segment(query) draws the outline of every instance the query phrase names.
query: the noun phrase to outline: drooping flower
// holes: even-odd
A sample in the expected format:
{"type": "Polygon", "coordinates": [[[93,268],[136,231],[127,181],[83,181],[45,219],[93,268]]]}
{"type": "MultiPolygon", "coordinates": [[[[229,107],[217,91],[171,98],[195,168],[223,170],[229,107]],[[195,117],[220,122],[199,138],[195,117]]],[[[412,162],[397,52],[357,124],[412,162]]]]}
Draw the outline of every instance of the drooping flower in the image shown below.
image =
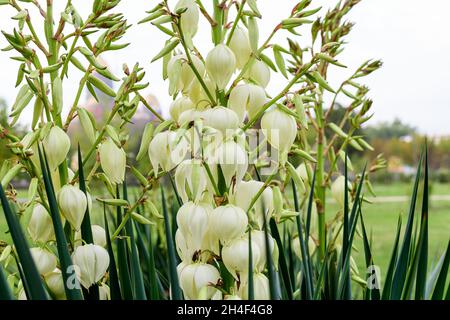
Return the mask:
{"type": "Polygon", "coordinates": [[[192,159],[187,159],[180,163],[177,168],[175,172],[175,183],[179,194],[183,202],[184,203],[190,200],[197,202],[201,200],[203,196],[207,189],[208,183],[208,178],[204,168],[202,165],[200,160],[192,159]]]}
{"type": "Polygon", "coordinates": [[[259,85],[265,88],[266,88],[268,84],[270,81],[270,70],[269,68],[263,61],[255,60],[252,64],[247,73],[247,77],[254,81],[259,85]]]}
{"type": "Polygon", "coordinates": [[[189,97],[183,96],[182,96],[171,103],[169,112],[170,112],[171,117],[174,121],[178,122],[180,114],[187,110],[190,110],[195,108],[195,106],[189,97]]]}
{"type": "Polygon", "coordinates": [[[157,175],[160,166],[164,172],[168,172],[179,164],[184,158],[188,150],[188,144],[186,140],[183,135],[178,136],[176,131],[165,131],[159,133],[155,135],[150,143],[148,150],[151,163],[157,175]]]}
{"type": "MultiPolygon", "coordinates": [[[[167,66],[167,70],[169,77],[170,84],[169,87],[170,89],[169,94],[172,95],[179,91],[187,93],[195,77],[195,74],[190,65],[185,54],[179,54],[172,57],[169,62],[167,66]]],[[[190,55],[191,59],[194,66],[198,72],[200,76],[204,76],[205,71],[205,67],[202,61],[195,55],[190,55]]]]}
{"type": "Polygon", "coordinates": [[[241,238],[244,234],[248,224],[247,214],[240,208],[233,205],[229,204],[227,205],[218,207],[213,210],[210,216],[210,227],[213,234],[220,240],[222,244],[224,244],[234,239],[241,238]]]}
{"type": "Polygon", "coordinates": [[[229,99],[228,104],[229,108],[233,110],[238,114],[240,121],[244,121],[246,110],[251,119],[260,109],[266,102],[267,98],[264,89],[260,86],[253,84],[249,83],[247,84],[241,84],[232,89],[229,99]]]}
{"type": "Polygon", "coordinates": [[[32,240],[36,242],[38,241],[44,243],[55,238],[51,216],[44,207],[40,204],[36,204],[33,209],[30,219],[28,223],[28,231],[30,235],[32,240]]]}
{"type": "Polygon", "coordinates": [[[237,129],[239,124],[239,120],[238,115],[234,111],[229,108],[227,108],[220,106],[218,106],[213,108],[205,110],[203,113],[204,119],[204,125],[214,128],[218,130],[222,133],[223,137],[227,137],[227,134],[231,134],[233,132],[237,129]]]}
{"type": "Polygon", "coordinates": [[[190,300],[207,299],[211,299],[218,290],[212,286],[217,284],[220,278],[220,274],[218,270],[213,266],[209,264],[203,263],[192,263],[194,264],[189,264],[183,267],[180,273],[180,285],[183,291],[185,298],[190,300]]]}
{"type": "Polygon", "coordinates": [[[247,31],[243,28],[237,27],[234,32],[229,44],[230,49],[232,50],[235,55],[237,68],[242,69],[249,59],[252,52],[247,31]]]}
{"type": "Polygon", "coordinates": [[[47,136],[43,140],[46,157],[47,157],[48,165],[51,171],[55,170],[66,158],[70,148],[70,139],[66,133],[60,128],[54,125],[50,130],[47,136]]]}
{"type": "Polygon", "coordinates": [[[182,233],[184,237],[188,247],[197,250],[201,249],[203,239],[207,231],[209,222],[209,216],[212,209],[210,205],[202,203],[196,204],[192,202],[188,202],[179,208],[176,218],[178,226],[182,233]]]}
{"type": "Polygon", "coordinates": [[[64,284],[62,275],[61,270],[56,268],[51,272],[45,275],[44,278],[45,281],[47,286],[51,292],[53,296],[57,299],[66,299],[64,284]]]}
{"type": "MultiPolygon", "coordinates": [[[[237,184],[235,191],[230,198],[230,202],[238,206],[247,212],[251,203],[253,198],[257,195],[261,188],[264,187],[264,183],[260,181],[251,180],[249,181],[242,181],[237,184]]],[[[267,220],[272,215],[274,210],[273,197],[273,193],[271,187],[266,187],[262,193],[258,198],[249,212],[251,216],[256,223],[261,230],[264,223],[264,216],[267,220]]]]}
{"type": "Polygon", "coordinates": [[[261,120],[261,128],[263,129],[263,133],[266,137],[271,145],[282,153],[288,153],[296,138],[297,132],[297,127],[295,119],[291,116],[277,108],[274,108],[264,114],[261,120]]]}
{"type": "Polygon", "coordinates": [[[235,56],[233,52],[230,48],[223,44],[219,44],[212,49],[208,54],[206,60],[206,69],[208,73],[211,78],[215,83],[218,89],[221,90],[225,88],[230,80],[232,75],[235,70],[236,66],[236,60],[235,56]]]}
{"type": "MultiPolygon", "coordinates": [[[[253,274],[253,283],[254,299],[257,300],[270,300],[270,291],[269,280],[263,273],[257,272],[253,274]]],[[[244,300],[249,298],[248,297],[248,282],[244,282],[241,286],[239,290],[240,295],[244,300]]]]}
{"type": "Polygon", "coordinates": [[[62,215],[68,220],[71,225],[75,230],[79,230],[87,208],[88,200],[86,196],[83,191],[76,187],[71,185],[66,185],[62,187],[57,196],[59,206],[61,210],[62,215]]]}
{"type": "Polygon", "coordinates": [[[186,41],[190,44],[198,29],[199,11],[197,6],[194,0],[179,0],[175,7],[175,10],[186,8],[186,11],[181,14],[180,21],[182,30],[186,41]]]}
{"type": "Polygon", "coordinates": [[[113,141],[109,138],[99,146],[99,151],[101,168],[112,183],[119,184],[123,182],[125,176],[126,162],[126,155],[124,149],[118,147],[113,141]]]}
{"type": "MultiPolygon", "coordinates": [[[[222,249],[222,259],[228,271],[232,274],[235,279],[240,281],[245,282],[247,278],[249,269],[249,242],[248,238],[244,236],[243,238],[235,239],[226,244],[222,249]]],[[[259,263],[261,255],[259,247],[256,242],[252,240],[252,260],[255,271],[256,267],[259,263]]]]}
{"type": "Polygon", "coordinates": [[[48,251],[44,249],[39,247],[34,247],[36,248],[31,248],[30,251],[38,271],[41,275],[45,275],[51,272],[56,268],[57,264],[57,259],[55,255],[48,251]]]}
{"type": "Polygon", "coordinates": [[[72,256],[72,260],[75,265],[79,268],[79,280],[85,288],[89,288],[93,284],[99,281],[104,275],[109,267],[109,263],[110,259],[107,251],[103,248],[97,245],[93,244],[85,244],[87,245],[80,246],[76,248],[72,256]]]}

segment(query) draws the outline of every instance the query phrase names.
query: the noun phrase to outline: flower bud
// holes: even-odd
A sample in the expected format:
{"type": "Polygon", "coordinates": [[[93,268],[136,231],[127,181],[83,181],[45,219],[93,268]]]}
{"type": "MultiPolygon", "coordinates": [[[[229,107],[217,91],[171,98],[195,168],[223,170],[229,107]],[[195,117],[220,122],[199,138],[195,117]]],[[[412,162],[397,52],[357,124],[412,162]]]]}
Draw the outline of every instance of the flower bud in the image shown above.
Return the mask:
{"type": "Polygon", "coordinates": [[[264,114],[261,120],[261,127],[263,130],[263,132],[270,144],[282,153],[288,153],[296,138],[297,132],[297,127],[295,119],[289,115],[277,108],[274,108],[264,114]]]}
{"type": "Polygon", "coordinates": [[[44,146],[49,168],[52,171],[56,169],[66,158],[70,148],[70,139],[66,133],[60,128],[55,126],[50,129],[48,134],[44,140],[44,146]]]}
{"type": "Polygon", "coordinates": [[[181,198],[184,203],[190,200],[196,203],[202,199],[204,193],[207,189],[208,183],[208,178],[204,168],[203,167],[200,160],[192,159],[188,159],[180,163],[175,172],[175,181],[176,187],[181,198]]]}
{"type": "Polygon", "coordinates": [[[35,242],[42,242],[44,243],[50,240],[55,239],[54,231],[51,217],[45,208],[45,207],[40,204],[36,204],[33,209],[30,219],[28,223],[28,231],[32,240],[35,242]]]}
{"type": "Polygon", "coordinates": [[[261,87],[250,83],[248,84],[241,84],[237,86],[231,91],[228,103],[229,108],[235,111],[238,115],[240,120],[243,121],[245,117],[245,112],[247,111],[250,118],[254,116],[260,109],[265,103],[267,99],[264,89],[261,87]]]}
{"type": "Polygon", "coordinates": [[[265,88],[266,88],[268,84],[270,81],[270,70],[269,68],[263,61],[255,60],[246,75],[249,78],[254,81],[259,85],[265,88]]]}
{"type": "MultiPolygon", "coordinates": [[[[222,248],[222,259],[227,269],[233,276],[236,280],[240,280],[241,282],[246,281],[248,273],[249,265],[249,248],[248,237],[244,237],[237,239],[232,240],[228,243],[222,248]]],[[[259,247],[256,242],[252,240],[252,260],[255,271],[256,267],[259,263],[260,258],[261,254],[259,247]]]]}
{"type": "Polygon", "coordinates": [[[213,234],[219,239],[222,244],[224,244],[234,239],[242,237],[244,234],[248,224],[247,214],[240,208],[233,205],[229,204],[227,205],[218,207],[213,210],[210,216],[210,227],[213,234]]]}
{"type": "Polygon", "coordinates": [[[187,202],[180,208],[176,216],[177,224],[183,235],[187,244],[187,247],[197,250],[201,249],[203,239],[208,229],[209,217],[212,208],[210,205],[201,203],[198,205],[192,202],[187,202]]]}
{"type": "Polygon", "coordinates": [[[181,97],[177,99],[171,103],[169,112],[170,112],[171,117],[174,121],[178,122],[180,114],[187,110],[190,110],[195,108],[194,104],[193,103],[189,98],[185,96],[181,96],[181,97]]]}
{"type": "MultiPolygon", "coordinates": [[[[256,270],[261,271],[265,269],[267,259],[266,252],[265,232],[263,231],[253,230],[251,236],[252,240],[258,245],[261,254],[258,262],[255,266],[256,270]]],[[[272,236],[268,232],[269,251],[272,257],[272,262],[273,260],[275,267],[277,264],[279,253],[278,248],[272,236]]]]}
{"type": "Polygon", "coordinates": [[[44,278],[45,281],[47,286],[51,292],[54,297],[59,300],[66,299],[64,284],[62,275],[61,270],[60,270],[56,268],[51,272],[45,275],[44,278]]]}
{"type": "MultiPolygon", "coordinates": [[[[168,63],[167,68],[169,76],[170,86],[171,90],[170,90],[169,94],[172,95],[179,91],[186,93],[189,89],[194,79],[195,75],[189,63],[185,54],[179,54],[172,57],[168,63]],[[181,63],[181,67],[176,65],[181,63]]],[[[194,66],[201,76],[203,77],[205,72],[205,67],[202,61],[195,55],[191,55],[191,59],[194,66]]]]}
{"type": "MultiPolygon", "coordinates": [[[[246,212],[248,211],[253,198],[257,195],[260,189],[264,186],[263,182],[252,180],[248,181],[242,181],[236,185],[236,189],[234,193],[231,197],[230,202],[240,207],[246,212]]],[[[267,220],[272,214],[274,210],[273,197],[273,193],[271,187],[266,187],[253,206],[249,213],[260,229],[262,229],[264,222],[264,217],[263,212],[266,212],[265,216],[267,220]]]]}
{"type": "Polygon", "coordinates": [[[227,85],[230,80],[232,75],[235,70],[236,66],[236,59],[234,54],[232,50],[225,45],[219,44],[208,53],[206,60],[206,69],[209,75],[216,85],[219,90],[223,90],[227,85]]]}
{"type": "Polygon", "coordinates": [[[199,13],[198,8],[194,0],[179,0],[175,7],[175,11],[179,9],[186,8],[187,10],[181,14],[180,21],[183,34],[186,38],[192,39],[195,35],[197,33],[199,17],[199,13]]]}
{"type": "Polygon", "coordinates": [[[89,288],[93,284],[99,281],[104,275],[109,267],[109,263],[110,259],[107,251],[103,248],[97,245],[91,244],[85,244],[87,245],[80,246],[76,248],[72,256],[72,260],[75,265],[78,266],[80,272],[79,276],[79,280],[85,288],[89,288]]]}
{"type": "MultiPolygon", "coordinates": [[[[253,285],[254,299],[257,300],[270,300],[270,290],[269,281],[267,277],[263,274],[261,273],[254,273],[253,276],[253,285]]],[[[240,296],[245,300],[248,299],[248,282],[246,282],[241,285],[239,292],[240,296]]]]}
{"type": "Polygon", "coordinates": [[[83,191],[74,186],[70,185],[66,185],[61,188],[58,194],[57,198],[62,215],[67,219],[73,228],[77,231],[80,229],[82,221],[84,217],[88,203],[87,198],[83,191]]]}
{"type": "Polygon", "coordinates": [[[55,255],[48,251],[44,249],[39,247],[35,247],[30,249],[31,254],[38,270],[41,275],[45,275],[51,272],[56,268],[57,264],[57,259],[55,255]]]}
{"type": "Polygon", "coordinates": [[[249,59],[252,52],[247,31],[241,27],[237,27],[234,32],[229,44],[230,49],[232,50],[236,58],[236,64],[238,69],[242,69],[249,59]]]}
{"type": "MultiPolygon", "coordinates": [[[[300,243],[298,235],[292,239],[292,247],[296,256],[300,259],[302,259],[302,257],[300,243]]],[[[311,256],[314,254],[317,247],[312,237],[310,236],[308,240],[308,247],[309,255],[311,256]]]]}
{"type": "MultiPolygon", "coordinates": [[[[208,163],[211,163],[211,166],[220,165],[222,170],[226,185],[229,187],[233,180],[237,182],[242,180],[248,168],[248,157],[246,151],[238,144],[231,140],[222,143],[217,147],[213,145],[209,145],[205,152],[208,156],[208,163]]],[[[215,171],[216,183],[217,181],[217,166],[214,170],[215,171]]]]}
{"type": "MultiPolygon", "coordinates": [[[[332,195],[335,200],[340,206],[342,209],[344,206],[345,186],[345,177],[341,175],[337,178],[336,178],[334,182],[332,183],[331,188],[332,195]]],[[[351,185],[348,181],[348,189],[346,190],[350,191],[351,187],[351,185]]],[[[349,200],[350,202],[350,197],[349,200]]]]}
{"type": "MultiPolygon", "coordinates": [[[[212,104],[207,94],[201,84],[197,79],[194,79],[189,89],[188,95],[191,100],[194,104],[195,108],[199,109],[203,109],[212,104]]],[[[214,82],[210,78],[205,78],[204,83],[209,92],[215,100],[216,98],[216,91],[214,82]]]]}
{"type": "Polygon", "coordinates": [[[106,232],[104,228],[98,225],[92,225],[91,227],[93,238],[94,244],[99,245],[97,246],[105,247],[107,243],[106,240],[106,232]]]}
{"type": "Polygon", "coordinates": [[[155,135],[150,143],[148,150],[151,163],[156,175],[158,172],[159,167],[161,167],[163,171],[168,172],[179,164],[184,158],[188,150],[188,145],[187,140],[183,137],[177,137],[177,132],[171,131],[165,131],[159,133],[155,135]]]}
{"type": "Polygon", "coordinates": [[[233,131],[238,128],[239,123],[239,119],[237,114],[233,110],[220,106],[218,106],[211,109],[208,109],[203,112],[204,120],[204,125],[214,128],[218,130],[222,133],[223,137],[227,137],[227,130],[233,131]]]}
{"type": "Polygon", "coordinates": [[[180,287],[182,288],[185,298],[192,300],[196,300],[201,298],[206,299],[210,299],[218,290],[212,286],[217,284],[220,279],[220,274],[217,269],[213,266],[209,264],[201,263],[194,263],[185,266],[180,273],[180,287]]]}
{"type": "Polygon", "coordinates": [[[126,165],[126,155],[124,150],[116,145],[112,140],[109,138],[99,146],[99,151],[101,168],[112,183],[116,184],[120,184],[124,181],[126,165]]]}

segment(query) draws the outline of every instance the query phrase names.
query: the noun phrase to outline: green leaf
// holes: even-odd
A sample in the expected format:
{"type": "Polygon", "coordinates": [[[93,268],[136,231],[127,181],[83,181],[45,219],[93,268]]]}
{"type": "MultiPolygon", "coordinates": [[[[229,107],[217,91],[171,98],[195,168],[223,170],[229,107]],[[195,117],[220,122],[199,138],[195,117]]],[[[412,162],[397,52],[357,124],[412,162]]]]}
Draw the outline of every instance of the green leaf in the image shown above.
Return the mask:
{"type": "Polygon", "coordinates": [[[432,297],[431,299],[434,300],[442,300],[444,295],[445,286],[447,281],[447,277],[450,263],[450,242],[449,240],[447,247],[442,266],[441,267],[440,272],[435,285],[432,297]]]}
{"type": "Polygon", "coordinates": [[[385,282],[382,293],[382,300],[388,300],[390,296],[392,285],[392,281],[395,268],[397,262],[398,250],[402,222],[401,217],[401,215],[399,215],[395,240],[394,242],[394,246],[392,252],[386,275],[385,282]]]}
{"type": "Polygon", "coordinates": [[[277,244],[279,252],[280,252],[279,259],[281,273],[283,280],[283,282],[286,288],[287,294],[289,300],[293,300],[293,292],[291,284],[291,276],[289,272],[285,256],[285,252],[280,236],[277,225],[273,217],[270,221],[270,226],[271,232],[277,244]]]}
{"type": "Polygon", "coordinates": [[[248,267],[248,280],[247,278],[248,284],[248,300],[254,300],[254,287],[253,274],[254,270],[253,263],[253,255],[252,248],[253,250],[251,235],[251,229],[248,233],[248,250],[249,254],[248,267]]]}
{"type": "MultiPolygon", "coordinates": [[[[118,263],[120,285],[124,300],[133,300],[133,291],[131,285],[131,281],[129,265],[129,249],[127,243],[126,234],[124,229],[119,231],[119,235],[116,239],[118,263]]],[[[116,210],[117,218],[117,225],[120,225],[122,221],[122,214],[121,207],[117,206],[116,210]]],[[[117,185],[116,195],[118,200],[120,197],[119,190],[117,185]]]]}
{"type": "MultiPolygon", "coordinates": [[[[375,265],[374,263],[372,254],[369,241],[367,235],[365,226],[363,218],[363,215],[360,215],[361,223],[361,227],[363,236],[363,240],[365,257],[366,267],[368,268],[375,265]]],[[[365,294],[366,300],[380,300],[380,292],[379,288],[377,288],[371,289],[367,287],[365,289],[365,294]]],[[[380,284],[381,279],[376,279],[377,283],[380,284]]]]}
{"type": "Polygon", "coordinates": [[[106,237],[107,247],[108,253],[110,258],[109,269],[109,284],[110,290],[111,300],[121,300],[122,296],[119,283],[118,274],[116,266],[116,263],[112,246],[110,235],[108,222],[106,214],[106,205],[103,205],[104,213],[104,221],[106,237]]]}
{"type": "MultiPolygon", "coordinates": [[[[158,276],[156,270],[154,254],[154,248],[152,244],[152,239],[150,235],[148,238],[149,244],[147,249],[144,243],[144,237],[141,232],[139,225],[135,221],[135,227],[137,235],[137,242],[139,250],[139,253],[143,258],[147,266],[147,270],[149,282],[148,283],[150,294],[149,296],[150,300],[159,300],[160,298],[158,287],[158,283],[159,281],[158,276]]],[[[151,230],[151,226],[146,226],[150,229],[147,230],[151,230]]]]}
{"type": "Polygon", "coordinates": [[[10,206],[7,199],[2,186],[0,184],[0,198],[7,224],[13,241],[22,267],[26,276],[25,280],[30,290],[30,299],[37,300],[47,300],[48,298],[42,282],[40,276],[30,252],[26,239],[23,233],[16,214],[10,206]]]}
{"type": "Polygon", "coordinates": [[[55,234],[58,254],[64,285],[66,296],[68,300],[84,300],[80,289],[69,287],[73,282],[74,273],[72,260],[68,249],[68,245],[63,228],[61,220],[61,216],[59,210],[53,185],[50,176],[50,172],[45,154],[45,150],[41,150],[40,145],[38,149],[39,155],[40,165],[42,169],[44,183],[47,196],[55,234]]]}
{"type": "MultiPolygon", "coordinates": [[[[134,295],[134,300],[147,300],[146,294],[145,292],[143,276],[139,260],[139,257],[135,240],[133,226],[132,221],[128,220],[125,226],[127,234],[129,237],[131,250],[131,254],[129,258],[130,260],[130,264],[131,274],[133,278],[132,282],[134,287],[133,289],[134,295]]],[[[127,189],[127,185],[125,180],[123,186],[123,198],[128,201],[127,189]]]]}
{"type": "Polygon", "coordinates": [[[414,215],[418,191],[419,182],[421,173],[422,159],[422,155],[421,155],[418,166],[412,195],[411,200],[408,219],[404,235],[403,240],[398,259],[396,265],[393,277],[392,284],[390,299],[398,300],[400,299],[405,285],[405,281],[408,267],[410,263],[411,241],[413,227],[414,221],[414,215]]]}
{"type": "Polygon", "coordinates": [[[170,41],[155,57],[150,61],[153,62],[163,57],[171,52],[176,48],[179,43],[179,41],[178,39],[170,41]]]}
{"type": "Polygon", "coordinates": [[[4,275],[3,268],[1,264],[0,266],[0,300],[13,300],[15,299],[13,295],[4,275]]]}
{"type": "Polygon", "coordinates": [[[164,220],[164,224],[167,246],[168,254],[169,276],[171,287],[170,285],[171,291],[171,296],[172,300],[182,300],[182,296],[179,284],[179,281],[176,266],[177,268],[177,264],[176,251],[174,245],[170,223],[168,213],[163,187],[161,185],[161,197],[162,205],[164,220]]]}
{"type": "Polygon", "coordinates": [[[426,293],[427,268],[428,262],[428,225],[429,181],[428,159],[428,155],[427,146],[425,146],[425,162],[423,194],[422,202],[421,223],[419,238],[418,253],[418,261],[416,283],[415,300],[421,300],[425,299],[426,293]]]}

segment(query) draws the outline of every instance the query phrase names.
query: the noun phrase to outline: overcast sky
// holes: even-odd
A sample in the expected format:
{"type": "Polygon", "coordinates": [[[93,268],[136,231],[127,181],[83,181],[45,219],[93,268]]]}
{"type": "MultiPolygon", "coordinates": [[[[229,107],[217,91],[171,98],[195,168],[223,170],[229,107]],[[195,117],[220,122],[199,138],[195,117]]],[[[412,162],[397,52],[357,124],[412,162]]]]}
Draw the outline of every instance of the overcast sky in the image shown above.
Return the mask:
{"type": "MultiPolygon", "coordinates": [[[[371,89],[369,96],[374,100],[373,109],[375,114],[372,123],[391,119],[398,117],[408,123],[418,127],[421,132],[431,135],[450,135],[450,39],[448,35],[450,30],[450,0],[431,0],[426,2],[418,0],[363,0],[351,13],[348,19],[357,23],[348,39],[348,43],[339,60],[350,68],[331,74],[330,84],[335,87],[367,58],[381,58],[385,64],[382,69],[366,78],[365,82],[371,89]]],[[[124,41],[132,43],[127,49],[102,56],[110,65],[113,72],[120,74],[122,63],[126,62],[131,65],[138,61],[147,71],[147,81],[151,83],[146,92],[157,96],[166,114],[170,98],[167,93],[168,84],[161,81],[161,63],[150,64],[150,60],[162,47],[167,37],[149,24],[135,25],[145,15],[144,11],[154,6],[158,1],[141,0],[123,1],[116,11],[122,11],[132,25],[124,41]]],[[[260,24],[260,39],[265,39],[277,22],[288,15],[293,5],[299,1],[283,0],[257,0],[265,22],[260,24]]],[[[14,86],[18,63],[8,59],[10,52],[0,52],[0,97],[5,98],[10,105],[13,101],[17,92],[14,86]]],[[[70,80],[64,83],[66,111],[73,99],[81,74],[73,70],[70,80]]],[[[0,6],[0,29],[11,32],[17,22],[8,18],[15,13],[10,8],[0,6]]],[[[204,23],[205,28],[201,28],[194,40],[204,55],[211,48],[209,30],[204,23]]],[[[79,0],[72,1],[83,17],[87,17],[93,1],[79,0]]],[[[269,94],[276,94],[277,89],[283,86],[281,77],[273,76],[272,81],[268,88],[269,94]]],[[[312,7],[323,6],[322,13],[337,1],[313,0],[312,7]]],[[[54,0],[57,5],[63,6],[66,1],[54,0]]],[[[2,36],[0,46],[5,48],[6,42],[2,36]]],[[[300,38],[300,44],[306,46],[309,42],[300,38]]],[[[275,40],[283,41],[283,34],[275,40]]],[[[57,6],[55,12],[62,11],[57,6]]],[[[29,121],[26,115],[24,121],[29,121]]]]}

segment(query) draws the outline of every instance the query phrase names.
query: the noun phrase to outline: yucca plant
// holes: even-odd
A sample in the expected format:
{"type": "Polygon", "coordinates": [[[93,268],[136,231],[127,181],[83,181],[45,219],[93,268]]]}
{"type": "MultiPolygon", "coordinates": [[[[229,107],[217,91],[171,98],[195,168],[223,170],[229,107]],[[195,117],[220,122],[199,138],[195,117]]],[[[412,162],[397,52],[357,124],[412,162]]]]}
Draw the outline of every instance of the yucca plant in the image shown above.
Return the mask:
{"type": "Polygon", "coordinates": [[[120,0],[95,0],[89,17],[83,19],[69,0],[57,23],[53,16],[53,1],[47,1],[45,8],[36,1],[0,0],[17,10],[18,29],[3,33],[20,64],[16,86],[22,85],[11,111],[12,127],[34,98],[32,129],[25,137],[18,137],[1,127],[1,138],[8,140],[15,157],[1,165],[0,199],[11,237],[0,258],[0,299],[135,300],[180,299],[286,299],[290,300],[349,299],[448,299],[447,277],[450,259],[449,248],[430,273],[428,269],[428,162],[426,149],[419,163],[406,228],[402,231],[400,220],[387,274],[383,286],[377,271],[370,239],[364,222],[365,190],[372,191],[368,176],[386,165],[381,156],[357,175],[346,151],[350,148],[360,151],[373,149],[357,131],[370,117],[371,100],[367,96],[368,89],[359,80],[382,66],[380,61],[366,61],[335,90],[326,82],[331,69],[346,67],[337,59],[353,25],[344,18],[359,0],[341,1],[322,17],[317,16],[321,8],[311,8],[312,0],[297,2],[289,15],[277,25],[265,41],[259,42],[258,22],[262,17],[255,0],[227,1],[212,0],[210,7],[199,0],[181,0],[174,6],[165,0],[147,12],[141,23],[150,23],[168,37],[166,45],[151,61],[163,60],[162,80],[169,80],[168,90],[174,100],[167,120],[157,113],[142,96],[144,72],[140,66],[123,67],[123,79],[117,78],[99,61],[102,53],[127,47],[116,43],[129,28],[122,14],[114,12],[120,0]],[[149,122],[144,129],[135,163],[127,162],[128,134],[126,130],[141,103],[158,118],[156,126],[149,122]],[[82,70],[83,76],[66,120],[62,118],[63,84],[72,67],[82,70]],[[84,87],[99,101],[106,97],[112,108],[103,124],[78,103],[84,87]],[[80,121],[86,148],[78,147],[75,166],[70,167],[68,157],[71,143],[67,133],[75,118],[80,121]],[[201,15],[211,30],[212,48],[204,58],[194,42],[201,15]],[[26,202],[17,201],[12,181],[19,172],[26,172],[31,179],[26,202]],[[339,123],[334,123],[330,116],[341,93],[352,100],[339,123]],[[361,278],[355,270],[353,249],[363,247],[368,279],[361,278]],[[27,10],[38,9],[44,21],[45,43],[37,34],[27,10]],[[268,87],[272,71],[286,77],[286,84],[280,92],[271,93],[268,87]],[[422,208],[418,222],[416,206],[424,166],[422,208]],[[311,44],[300,45],[300,29],[311,32],[311,44]],[[326,201],[329,190],[339,206],[338,212],[332,212],[326,201]],[[287,45],[274,43],[274,35],[288,33],[287,45]],[[98,75],[120,83],[118,90],[111,89],[98,75]],[[30,215],[27,225],[18,217],[30,215]],[[331,102],[328,108],[324,105],[330,94],[331,102]]]}

